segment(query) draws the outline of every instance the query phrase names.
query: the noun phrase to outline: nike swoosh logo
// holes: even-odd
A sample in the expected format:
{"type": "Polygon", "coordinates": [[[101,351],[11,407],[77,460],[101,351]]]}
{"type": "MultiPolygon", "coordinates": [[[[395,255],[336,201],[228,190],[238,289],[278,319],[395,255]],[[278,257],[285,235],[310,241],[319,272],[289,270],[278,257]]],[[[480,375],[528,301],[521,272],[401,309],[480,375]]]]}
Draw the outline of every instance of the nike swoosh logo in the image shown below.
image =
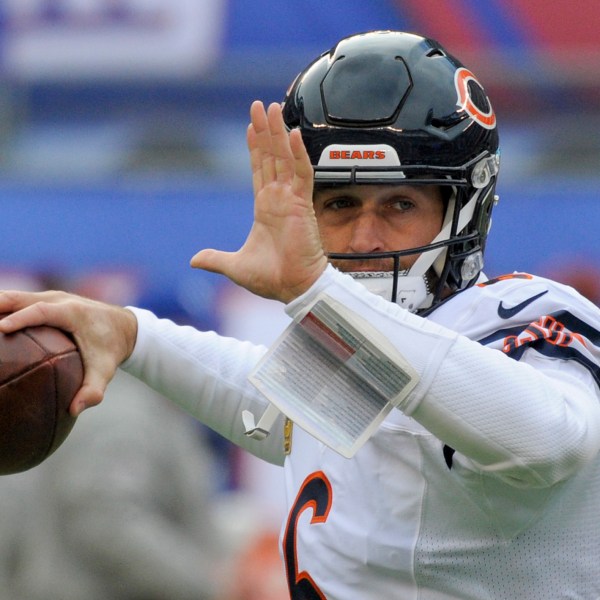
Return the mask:
{"type": "Polygon", "coordinates": [[[500,318],[505,319],[509,319],[517,314],[524,309],[529,305],[542,296],[546,294],[548,290],[546,290],[538,294],[529,298],[514,306],[508,308],[504,306],[502,300],[498,307],[498,314],[500,318]]]}

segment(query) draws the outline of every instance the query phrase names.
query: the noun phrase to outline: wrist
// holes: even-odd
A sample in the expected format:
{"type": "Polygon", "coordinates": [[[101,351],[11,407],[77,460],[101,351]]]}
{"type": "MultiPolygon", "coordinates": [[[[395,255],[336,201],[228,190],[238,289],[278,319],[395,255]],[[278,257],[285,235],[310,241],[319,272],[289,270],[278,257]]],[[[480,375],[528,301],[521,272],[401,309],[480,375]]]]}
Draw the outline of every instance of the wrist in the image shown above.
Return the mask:
{"type": "Polygon", "coordinates": [[[120,328],[123,333],[125,343],[124,346],[123,355],[120,361],[121,364],[128,360],[132,354],[136,344],[138,331],[138,323],[137,318],[134,312],[128,308],[119,308],[120,317],[120,321],[117,326],[120,328]]]}
{"type": "Polygon", "coordinates": [[[307,293],[321,277],[328,267],[327,259],[324,256],[323,259],[316,267],[311,275],[306,277],[303,281],[290,288],[282,290],[279,300],[286,304],[288,304],[307,293]]]}

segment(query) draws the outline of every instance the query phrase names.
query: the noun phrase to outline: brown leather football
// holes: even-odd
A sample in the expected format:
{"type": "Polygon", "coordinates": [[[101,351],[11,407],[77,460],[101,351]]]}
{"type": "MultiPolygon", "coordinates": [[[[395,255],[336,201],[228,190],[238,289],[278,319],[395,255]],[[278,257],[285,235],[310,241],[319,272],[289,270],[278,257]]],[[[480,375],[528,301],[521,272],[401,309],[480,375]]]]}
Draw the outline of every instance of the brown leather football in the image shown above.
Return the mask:
{"type": "Polygon", "coordinates": [[[38,465],[53,453],[64,441],[74,426],[75,420],[68,412],[71,401],[82,384],[83,370],[81,358],[75,343],[63,331],[45,326],[25,328],[9,335],[0,334],[0,475],[22,472],[38,465]]]}

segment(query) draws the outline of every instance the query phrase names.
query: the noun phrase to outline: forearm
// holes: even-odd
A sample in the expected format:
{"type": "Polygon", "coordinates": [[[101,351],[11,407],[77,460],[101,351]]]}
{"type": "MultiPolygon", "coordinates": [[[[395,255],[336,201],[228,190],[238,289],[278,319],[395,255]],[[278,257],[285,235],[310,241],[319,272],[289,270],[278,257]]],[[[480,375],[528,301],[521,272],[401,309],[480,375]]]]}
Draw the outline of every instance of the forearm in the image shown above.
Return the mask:
{"type": "Polygon", "coordinates": [[[260,416],[269,403],[247,380],[247,375],[267,349],[263,347],[217,335],[213,332],[201,332],[186,326],[179,326],[166,319],[158,319],[151,312],[132,308],[138,320],[138,338],[133,353],[121,367],[173,401],[193,416],[231,441],[270,462],[283,464],[282,419],[278,421],[267,440],[260,442],[245,436],[241,413],[245,408],[260,416]]]}
{"type": "Polygon", "coordinates": [[[472,461],[474,467],[494,472],[516,484],[541,486],[549,485],[570,475],[599,451],[600,434],[600,406],[594,386],[562,372],[553,377],[560,361],[539,360],[535,366],[512,360],[499,351],[487,348],[429,320],[412,314],[369,293],[356,282],[330,268],[310,291],[287,307],[291,316],[302,315],[320,292],[328,294],[379,330],[400,352],[419,374],[419,383],[399,407],[447,444],[472,461]]]}

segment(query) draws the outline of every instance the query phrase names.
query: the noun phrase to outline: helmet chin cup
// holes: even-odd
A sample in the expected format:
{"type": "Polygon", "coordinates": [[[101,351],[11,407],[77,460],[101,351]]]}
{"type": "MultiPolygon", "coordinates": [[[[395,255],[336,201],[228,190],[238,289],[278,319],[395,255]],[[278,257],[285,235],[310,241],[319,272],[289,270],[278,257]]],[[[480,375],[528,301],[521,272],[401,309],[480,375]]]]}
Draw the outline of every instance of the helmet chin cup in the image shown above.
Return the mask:
{"type": "Polygon", "coordinates": [[[431,305],[432,298],[428,288],[427,280],[425,276],[410,276],[396,275],[397,281],[397,287],[394,299],[394,280],[395,276],[393,272],[349,272],[350,275],[372,293],[397,304],[410,312],[415,312],[420,309],[427,308],[431,305]]]}

